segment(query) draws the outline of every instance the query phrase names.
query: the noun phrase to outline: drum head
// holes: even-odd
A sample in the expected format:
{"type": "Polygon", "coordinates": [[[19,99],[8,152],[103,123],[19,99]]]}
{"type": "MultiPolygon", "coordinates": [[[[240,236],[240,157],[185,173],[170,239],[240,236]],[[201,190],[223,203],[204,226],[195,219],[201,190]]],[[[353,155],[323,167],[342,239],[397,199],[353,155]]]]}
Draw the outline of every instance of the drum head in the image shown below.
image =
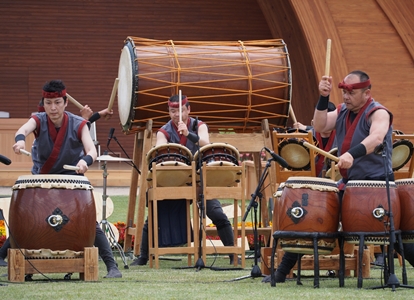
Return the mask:
{"type": "Polygon", "coordinates": [[[408,140],[399,140],[393,143],[392,158],[392,171],[396,171],[403,167],[411,158],[413,154],[413,144],[408,140]]]}
{"type": "Polygon", "coordinates": [[[231,162],[231,165],[237,165],[240,159],[240,155],[238,149],[231,145],[226,143],[210,143],[200,148],[200,150],[196,152],[194,156],[194,160],[197,165],[197,169],[199,169],[199,157],[201,152],[201,158],[202,162],[205,162],[208,166],[211,162],[218,161],[224,161],[231,162]]]}
{"type": "Polygon", "coordinates": [[[133,46],[130,41],[123,47],[121,53],[118,71],[118,80],[119,78],[117,94],[118,92],[118,107],[120,122],[122,126],[124,131],[128,131],[130,127],[132,120],[134,116],[134,109],[133,109],[137,99],[135,94],[136,84],[136,80],[135,78],[137,67],[134,57],[134,50],[133,46]]]}
{"type": "Polygon", "coordinates": [[[279,146],[279,153],[281,157],[285,159],[289,166],[288,167],[289,170],[306,170],[310,168],[309,150],[304,146],[302,142],[295,139],[289,139],[281,142],[279,146]]]}
{"type": "MultiPolygon", "coordinates": [[[[184,186],[191,183],[191,175],[192,171],[191,169],[185,170],[175,170],[173,171],[169,170],[165,170],[158,169],[158,167],[167,166],[184,166],[188,167],[188,165],[184,163],[177,161],[168,161],[157,164],[157,172],[156,170],[157,178],[157,186],[162,187],[173,187],[184,186]]],[[[147,181],[151,182],[153,179],[152,175],[152,171],[149,171],[147,181]]]]}

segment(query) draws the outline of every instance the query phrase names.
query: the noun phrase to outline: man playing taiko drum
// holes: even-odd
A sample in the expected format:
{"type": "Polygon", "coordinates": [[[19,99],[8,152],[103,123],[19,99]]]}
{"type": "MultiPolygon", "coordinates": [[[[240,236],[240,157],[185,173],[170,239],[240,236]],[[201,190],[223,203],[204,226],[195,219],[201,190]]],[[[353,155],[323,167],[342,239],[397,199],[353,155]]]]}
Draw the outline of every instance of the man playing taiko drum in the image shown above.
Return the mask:
{"type": "MultiPolygon", "coordinates": [[[[182,94],[182,120],[179,119],[179,95],[174,95],[169,98],[168,103],[168,109],[171,120],[162,127],[157,133],[157,137],[156,146],[172,143],[180,144],[188,148],[194,156],[198,149],[197,142],[199,142],[200,147],[209,144],[209,138],[208,129],[206,124],[193,118],[189,117],[190,109],[190,104],[186,96],[182,94]]],[[[216,225],[218,234],[221,240],[225,246],[234,246],[234,236],[232,227],[226,215],[223,211],[220,202],[216,199],[206,201],[206,214],[212,221],[216,225]]],[[[131,265],[146,265],[148,259],[148,220],[146,220],[142,231],[142,237],[139,257],[134,260],[131,265]]],[[[158,210],[162,216],[162,209],[166,213],[170,210],[175,209],[179,201],[176,200],[172,201],[160,201],[158,205],[158,210]]],[[[233,264],[233,255],[230,255],[230,264],[233,264]]]]}
{"type": "MultiPolygon", "coordinates": [[[[323,76],[319,84],[320,98],[314,113],[314,129],[318,132],[323,132],[335,129],[338,148],[338,155],[339,159],[338,166],[343,177],[338,183],[339,191],[339,197],[341,201],[346,183],[351,180],[372,180],[385,181],[387,176],[390,181],[394,181],[394,175],[391,166],[392,144],[392,114],[383,106],[374,100],[371,95],[371,83],[368,75],[364,71],[357,70],[349,73],[338,86],[342,91],[343,102],[338,110],[328,112],[329,95],[332,89],[332,77],[323,76]],[[387,175],[385,170],[382,156],[373,152],[377,146],[381,145],[386,141],[387,175]]],[[[292,259],[289,263],[279,266],[275,273],[277,282],[283,282],[296,261],[292,259]]],[[[410,264],[414,267],[414,244],[403,243],[404,256],[410,264]]],[[[395,250],[400,253],[399,244],[395,243],[395,250]]]]}
{"type": "MultiPolygon", "coordinates": [[[[34,131],[37,143],[42,146],[36,149],[37,157],[32,159],[40,165],[36,168],[31,169],[33,174],[84,174],[97,157],[96,149],[91,137],[87,124],[87,120],[65,111],[67,105],[66,88],[62,81],[58,80],[52,80],[44,85],[42,101],[45,112],[33,115],[16,133],[13,148],[16,154],[20,154],[20,150],[25,150],[25,137],[34,131]],[[63,169],[64,164],[77,166],[79,168],[75,171],[63,169]],[[77,134],[80,132],[80,140],[77,134]],[[52,156],[51,153],[57,153],[52,156]]],[[[123,276],[119,271],[107,239],[98,223],[96,223],[96,235],[94,245],[98,247],[99,253],[106,265],[108,273],[104,278],[119,278],[123,276]]],[[[0,265],[4,266],[7,265],[4,260],[7,255],[7,250],[10,246],[8,239],[0,250],[0,265]]]]}

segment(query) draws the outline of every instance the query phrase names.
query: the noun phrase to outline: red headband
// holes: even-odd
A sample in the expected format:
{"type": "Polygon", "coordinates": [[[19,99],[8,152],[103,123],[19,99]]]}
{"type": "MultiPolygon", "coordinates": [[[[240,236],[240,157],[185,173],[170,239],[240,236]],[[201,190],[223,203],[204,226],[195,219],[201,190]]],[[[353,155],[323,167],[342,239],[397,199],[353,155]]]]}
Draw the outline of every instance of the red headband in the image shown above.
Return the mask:
{"type": "Polygon", "coordinates": [[[66,96],[66,89],[65,89],[60,92],[47,92],[43,90],[42,93],[43,98],[57,98],[66,96]]]}
{"type": "MultiPolygon", "coordinates": [[[[179,108],[179,102],[174,102],[168,101],[168,106],[174,108],[179,108]]],[[[188,102],[187,97],[181,100],[183,106],[184,105],[188,102]]]]}
{"type": "Polygon", "coordinates": [[[345,84],[345,82],[344,81],[338,84],[338,88],[344,89],[348,91],[348,92],[352,92],[353,89],[361,89],[367,87],[371,84],[370,81],[370,79],[367,80],[367,81],[351,84],[345,84]]]}

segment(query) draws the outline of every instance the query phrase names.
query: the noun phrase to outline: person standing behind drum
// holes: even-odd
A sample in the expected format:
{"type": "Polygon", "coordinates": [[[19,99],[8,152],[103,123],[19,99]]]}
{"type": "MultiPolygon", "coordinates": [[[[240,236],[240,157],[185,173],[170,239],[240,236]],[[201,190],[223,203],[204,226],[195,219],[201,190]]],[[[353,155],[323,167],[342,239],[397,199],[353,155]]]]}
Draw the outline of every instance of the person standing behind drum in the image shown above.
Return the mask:
{"type": "MultiPolygon", "coordinates": [[[[392,142],[392,113],[379,103],[374,100],[371,95],[371,83],[368,75],[364,71],[357,70],[349,73],[338,86],[342,91],[343,104],[336,111],[328,112],[329,95],[332,89],[332,77],[323,76],[319,84],[320,97],[314,113],[314,129],[318,132],[323,132],[335,129],[338,148],[339,161],[338,166],[343,178],[338,182],[340,203],[341,203],[346,183],[351,180],[372,180],[385,181],[387,176],[390,181],[394,181],[394,175],[391,166],[392,142]],[[386,141],[387,175],[384,171],[384,164],[382,156],[375,153],[377,149],[382,147],[386,141]]],[[[414,267],[414,244],[403,244],[404,256],[410,264],[414,267]]],[[[286,274],[294,267],[294,263],[282,270],[278,269],[275,273],[277,279],[286,274]]],[[[400,253],[399,244],[395,243],[395,250],[400,253]]]]}
{"type": "MultiPolygon", "coordinates": [[[[186,146],[194,156],[198,149],[197,142],[201,147],[210,143],[209,138],[208,128],[206,124],[193,118],[189,117],[190,111],[190,104],[186,96],[182,94],[182,121],[179,120],[179,95],[174,95],[169,98],[168,103],[168,109],[171,120],[158,130],[157,137],[156,146],[163,145],[169,143],[176,143],[186,146]]],[[[225,246],[234,246],[234,236],[231,224],[226,215],[223,211],[220,202],[216,199],[206,200],[206,214],[212,221],[216,225],[218,234],[221,240],[225,246]]],[[[143,227],[141,244],[139,257],[134,260],[131,266],[138,265],[146,265],[148,258],[148,220],[146,220],[143,227]]],[[[233,255],[229,255],[230,259],[230,264],[233,264],[233,255]]]]}
{"type": "MultiPolygon", "coordinates": [[[[32,170],[33,174],[84,174],[97,157],[96,149],[89,132],[87,124],[87,120],[65,111],[67,105],[66,88],[62,81],[58,80],[53,80],[43,85],[43,105],[45,112],[33,115],[16,133],[15,138],[16,143],[13,145],[13,149],[16,154],[21,154],[19,150],[25,150],[25,140],[26,136],[33,132],[35,134],[36,142],[42,146],[37,148],[37,157],[39,165],[39,169],[33,168],[32,170]],[[64,164],[79,167],[76,171],[63,169],[64,164]],[[86,154],[81,157],[82,153],[86,154]]],[[[100,227],[96,222],[96,235],[94,245],[98,247],[99,253],[106,265],[108,273],[104,278],[119,278],[123,276],[118,269],[107,239],[100,227]]],[[[5,265],[4,259],[7,255],[7,248],[11,247],[8,240],[0,250],[0,265],[5,265]]]]}

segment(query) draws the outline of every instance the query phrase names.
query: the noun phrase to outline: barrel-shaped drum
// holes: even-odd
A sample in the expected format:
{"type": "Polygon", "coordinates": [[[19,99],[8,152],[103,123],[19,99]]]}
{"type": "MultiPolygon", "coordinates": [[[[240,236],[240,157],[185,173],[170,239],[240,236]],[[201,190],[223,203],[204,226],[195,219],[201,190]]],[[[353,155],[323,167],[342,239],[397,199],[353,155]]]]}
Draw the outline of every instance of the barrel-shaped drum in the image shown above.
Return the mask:
{"type": "MultiPolygon", "coordinates": [[[[351,180],[346,185],[342,202],[341,219],[344,232],[360,232],[367,233],[372,232],[376,234],[383,232],[389,232],[390,228],[385,225],[389,220],[388,214],[389,210],[386,181],[351,180]]],[[[395,182],[389,182],[389,188],[391,207],[393,213],[395,230],[400,230],[400,225],[401,215],[400,200],[395,182]]],[[[369,244],[388,243],[388,238],[373,236],[366,234],[364,243],[369,244]]],[[[359,243],[359,236],[349,236],[344,239],[351,243],[359,243]]]]}
{"type": "Polygon", "coordinates": [[[397,186],[398,194],[400,199],[401,211],[401,220],[400,227],[403,243],[414,243],[414,178],[408,178],[406,179],[400,179],[395,181],[397,186]]]}
{"type": "MultiPolygon", "coordinates": [[[[279,231],[290,231],[306,233],[312,232],[333,233],[337,232],[339,221],[339,206],[338,189],[334,181],[325,178],[303,177],[291,177],[285,182],[284,187],[279,203],[279,231]]],[[[281,246],[284,251],[307,254],[314,254],[313,242],[311,239],[301,238],[280,239],[281,246]]],[[[320,239],[318,242],[318,254],[329,254],[335,247],[335,239],[320,239]]]]}
{"type": "Polygon", "coordinates": [[[146,122],[151,119],[153,128],[159,128],[170,120],[166,105],[167,99],[181,89],[189,98],[192,113],[208,124],[210,131],[228,129],[240,132],[260,132],[262,120],[267,119],[270,127],[286,127],[291,95],[291,68],[286,45],[283,40],[278,39],[255,41],[160,41],[128,36],[121,52],[118,71],[118,106],[120,122],[125,133],[146,129],[146,122]]]}
{"type": "Polygon", "coordinates": [[[96,211],[91,184],[86,177],[74,175],[28,175],[19,177],[14,185],[10,204],[9,225],[11,236],[10,240],[12,248],[63,250],[83,251],[84,247],[90,247],[94,244],[96,228],[96,211]]]}

